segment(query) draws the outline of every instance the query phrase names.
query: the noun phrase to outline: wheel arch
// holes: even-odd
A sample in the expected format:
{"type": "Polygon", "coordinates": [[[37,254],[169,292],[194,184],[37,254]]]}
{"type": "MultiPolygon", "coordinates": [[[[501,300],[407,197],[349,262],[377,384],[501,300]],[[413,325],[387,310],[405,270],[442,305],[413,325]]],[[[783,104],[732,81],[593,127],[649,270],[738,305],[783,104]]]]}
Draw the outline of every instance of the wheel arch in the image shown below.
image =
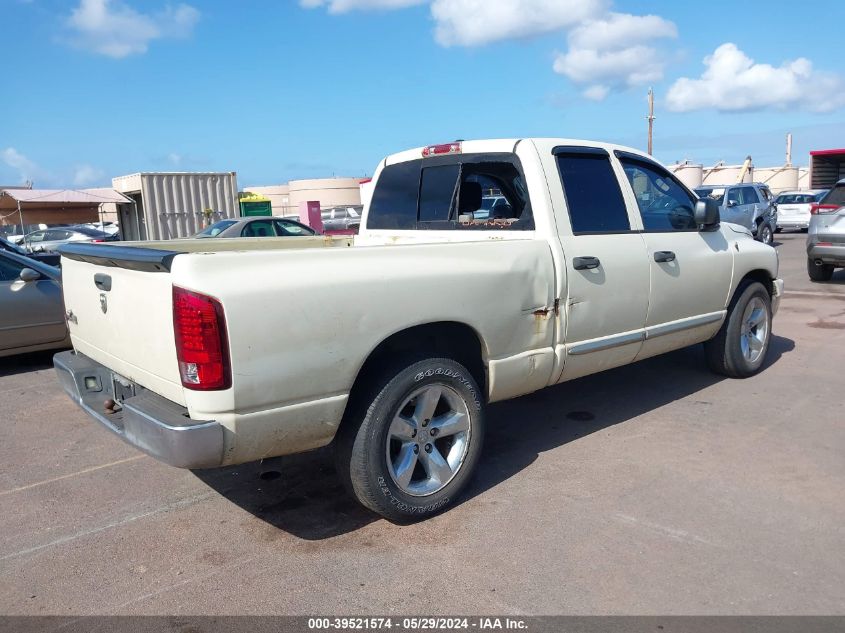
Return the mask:
{"type": "Polygon", "coordinates": [[[755,268],[741,277],[735,285],[728,302],[728,306],[733,302],[738,293],[745,285],[749,281],[761,283],[766,289],[770,296],[773,297],[775,292],[774,285],[774,279],[768,270],[761,268],[755,268]]]}
{"type": "Polygon", "coordinates": [[[481,393],[486,394],[488,381],[486,369],[487,349],[480,334],[472,327],[462,322],[450,321],[441,321],[412,326],[396,332],[384,339],[371,351],[358,370],[352,387],[344,416],[345,422],[347,412],[355,408],[367,395],[367,388],[380,372],[384,371],[384,367],[403,357],[409,358],[426,354],[451,358],[465,366],[480,387],[481,393]]]}

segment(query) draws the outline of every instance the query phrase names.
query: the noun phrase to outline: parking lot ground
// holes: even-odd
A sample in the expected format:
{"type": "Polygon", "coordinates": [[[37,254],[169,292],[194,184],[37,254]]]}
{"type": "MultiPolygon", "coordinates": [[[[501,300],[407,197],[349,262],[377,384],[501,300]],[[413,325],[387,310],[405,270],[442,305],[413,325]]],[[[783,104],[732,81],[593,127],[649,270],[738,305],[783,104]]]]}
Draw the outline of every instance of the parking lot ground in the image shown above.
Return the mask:
{"type": "Polygon", "coordinates": [[[845,354],[845,272],[839,270],[830,284],[810,284],[804,268],[803,233],[778,234],[787,292],[777,316],[767,368],[751,380],[727,380],[707,372],[700,345],[490,407],[488,440],[478,476],[460,505],[420,525],[396,526],[357,507],[337,484],[328,451],[197,473],[170,468],[133,450],[94,424],[59,391],[46,353],[0,361],[0,614],[433,614],[456,613],[543,614],[845,614],[845,419],[843,377],[845,354]]]}

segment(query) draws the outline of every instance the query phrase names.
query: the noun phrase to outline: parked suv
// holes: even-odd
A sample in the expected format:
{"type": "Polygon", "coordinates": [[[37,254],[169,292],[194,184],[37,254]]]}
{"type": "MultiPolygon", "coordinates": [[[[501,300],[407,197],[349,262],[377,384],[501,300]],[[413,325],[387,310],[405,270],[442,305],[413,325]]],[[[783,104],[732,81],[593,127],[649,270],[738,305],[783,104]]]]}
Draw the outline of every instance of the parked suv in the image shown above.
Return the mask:
{"type": "Polygon", "coordinates": [[[696,188],[695,192],[702,198],[710,198],[716,200],[719,205],[720,216],[722,221],[740,225],[750,230],[758,241],[771,245],[777,226],[777,212],[775,207],[772,203],[773,197],[771,192],[767,185],[758,183],[742,183],[733,185],[709,185],[696,188]]]}
{"type": "Polygon", "coordinates": [[[808,272],[810,279],[814,281],[829,281],[835,269],[845,267],[845,179],[838,182],[818,203],[811,205],[811,217],[807,236],[808,272]]]}

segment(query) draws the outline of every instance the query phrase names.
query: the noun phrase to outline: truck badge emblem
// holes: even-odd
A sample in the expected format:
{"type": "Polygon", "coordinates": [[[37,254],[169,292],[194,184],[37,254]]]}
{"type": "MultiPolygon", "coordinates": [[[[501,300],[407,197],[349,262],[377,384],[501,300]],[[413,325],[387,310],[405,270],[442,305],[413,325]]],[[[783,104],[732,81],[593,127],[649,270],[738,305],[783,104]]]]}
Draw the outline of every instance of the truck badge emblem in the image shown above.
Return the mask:
{"type": "Polygon", "coordinates": [[[107,297],[105,293],[101,293],[100,296],[100,305],[101,311],[105,314],[108,310],[108,306],[107,297]]]}

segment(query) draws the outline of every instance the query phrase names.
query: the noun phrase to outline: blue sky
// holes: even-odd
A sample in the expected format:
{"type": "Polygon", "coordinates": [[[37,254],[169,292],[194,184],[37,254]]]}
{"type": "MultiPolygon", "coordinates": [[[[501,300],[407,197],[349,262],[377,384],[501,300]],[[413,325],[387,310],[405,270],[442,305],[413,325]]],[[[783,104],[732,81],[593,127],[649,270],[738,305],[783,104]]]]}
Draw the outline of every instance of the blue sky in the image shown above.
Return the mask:
{"type": "Polygon", "coordinates": [[[294,178],[369,175],[381,157],[404,148],[462,138],[553,136],[607,140],[645,148],[646,89],[653,84],[656,96],[655,155],[666,163],[686,158],[709,165],[719,160],[738,164],[750,153],[759,167],[783,163],[785,132],[793,131],[795,163],[806,164],[809,149],[845,146],[845,77],[830,43],[839,41],[845,8],[835,0],[814,0],[812,10],[796,2],[650,2],[591,0],[257,0],[172,3],[155,0],[0,0],[0,23],[5,24],[2,75],[6,93],[0,103],[0,184],[15,184],[30,178],[39,187],[107,186],[113,176],[140,171],[237,171],[240,185],[278,184],[294,178]]]}

